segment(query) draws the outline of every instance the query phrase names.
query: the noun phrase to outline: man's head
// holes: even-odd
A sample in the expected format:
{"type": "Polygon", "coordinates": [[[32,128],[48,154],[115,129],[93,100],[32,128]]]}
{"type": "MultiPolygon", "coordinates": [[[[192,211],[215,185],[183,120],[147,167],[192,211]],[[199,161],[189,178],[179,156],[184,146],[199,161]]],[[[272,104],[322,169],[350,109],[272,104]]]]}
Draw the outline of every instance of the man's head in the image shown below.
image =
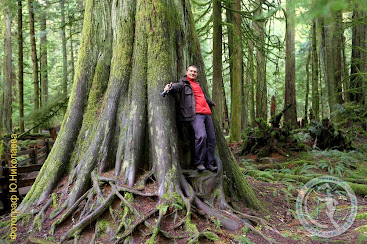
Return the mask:
{"type": "Polygon", "coordinates": [[[186,71],[187,78],[188,76],[191,79],[196,80],[196,79],[198,75],[198,68],[196,66],[192,65],[189,65],[186,71]]]}

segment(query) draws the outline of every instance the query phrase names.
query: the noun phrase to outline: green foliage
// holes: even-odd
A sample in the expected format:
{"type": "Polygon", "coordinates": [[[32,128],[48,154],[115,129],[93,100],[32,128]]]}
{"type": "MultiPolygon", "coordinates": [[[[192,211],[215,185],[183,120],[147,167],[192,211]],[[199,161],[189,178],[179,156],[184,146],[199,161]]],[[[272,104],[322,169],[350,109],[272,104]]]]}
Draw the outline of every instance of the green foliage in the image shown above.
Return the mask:
{"type": "Polygon", "coordinates": [[[105,233],[109,232],[111,228],[110,225],[111,225],[110,222],[105,219],[99,219],[97,222],[97,232],[99,236],[103,235],[105,233]]]}
{"type": "Polygon", "coordinates": [[[57,197],[56,193],[53,193],[51,194],[53,202],[52,203],[54,208],[57,208],[57,204],[58,206],[57,201],[57,197]]]}
{"type": "Polygon", "coordinates": [[[202,234],[209,240],[216,242],[220,240],[220,238],[215,233],[208,231],[204,231],[202,234]]]}

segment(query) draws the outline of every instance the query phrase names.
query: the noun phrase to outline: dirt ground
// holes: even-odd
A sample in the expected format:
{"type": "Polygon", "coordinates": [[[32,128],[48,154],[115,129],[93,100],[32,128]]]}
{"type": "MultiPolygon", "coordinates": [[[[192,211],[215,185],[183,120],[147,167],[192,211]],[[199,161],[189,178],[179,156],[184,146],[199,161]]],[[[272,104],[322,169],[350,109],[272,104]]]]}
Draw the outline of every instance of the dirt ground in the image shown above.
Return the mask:
{"type": "MultiPolygon", "coordinates": [[[[329,239],[317,237],[308,232],[299,222],[296,215],[296,201],[299,191],[304,183],[277,181],[273,180],[269,182],[262,181],[256,178],[248,176],[247,180],[253,188],[260,201],[264,204],[265,212],[255,212],[242,206],[241,203],[234,200],[229,202],[241,209],[242,213],[256,216],[265,220],[268,225],[259,224],[255,228],[260,231],[266,236],[279,243],[367,243],[367,227],[361,230],[356,228],[367,225],[367,219],[359,218],[355,220],[350,228],[340,235],[329,239]]],[[[216,234],[219,239],[215,241],[209,240],[203,235],[199,239],[199,243],[271,243],[267,240],[253,231],[243,228],[233,232],[224,230],[220,227],[220,223],[217,223],[199,214],[192,215],[192,222],[196,224],[198,231],[202,233],[209,232],[216,234]]],[[[48,243],[53,243],[59,240],[62,235],[73,225],[73,219],[69,219],[56,230],[52,237],[49,232],[53,221],[42,222],[42,231],[29,232],[34,217],[32,217],[26,226],[18,225],[18,235],[16,243],[42,243],[33,238],[38,238],[49,241],[48,243]]],[[[167,217],[163,221],[161,227],[167,234],[178,237],[174,239],[167,238],[162,235],[158,235],[155,243],[189,243],[190,237],[186,235],[184,227],[182,226],[174,230],[173,223],[175,218],[173,209],[168,209],[167,217]]],[[[154,210],[158,199],[142,197],[136,197],[133,205],[140,211],[146,214],[154,210]]],[[[149,229],[142,224],[141,227],[131,235],[130,243],[143,243],[149,239],[149,229]]],[[[76,243],[90,243],[96,232],[94,223],[91,223],[90,228],[85,229],[81,239],[76,243]]],[[[241,144],[231,144],[230,147],[239,163],[244,159],[254,159],[254,164],[258,164],[256,160],[256,155],[246,155],[246,157],[239,156],[241,144]]],[[[113,233],[109,230],[114,226],[110,226],[105,229],[103,234],[99,235],[95,243],[108,243],[113,233]]],[[[367,198],[362,196],[357,196],[358,208],[357,214],[362,214],[367,212],[367,198]]],[[[284,157],[275,154],[271,156],[271,160],[275,162],[284,161],[284,157]]],[[[328,216],[320,214],[318,221],[326,223],[330,222],[328,216]]],[[[0,231],[0,244],[2,239],[7,234],[4,228],[0,231]]],[[[145,192],[155,191],[154,184],[144,190],[145,192]]],[[[154,225],[155,218],[148,219],[148,223],[154,225]]],[[[114,204],[113,209],[118,210],[119,204],[114,204]]],[[[177,215],[176,222],[180,219],[185,216],[177,215]]],[[[5,221],[8,219],[1,216],[0,221],[5,221]]],[[[46,212],[46,217],[50,215],[51,209],[46,212]]],[[[105,219],[108,221],[111,217],[106,215],[105,219]]],[[[65,243],[74,243],[73,239],[65,243]]]]}

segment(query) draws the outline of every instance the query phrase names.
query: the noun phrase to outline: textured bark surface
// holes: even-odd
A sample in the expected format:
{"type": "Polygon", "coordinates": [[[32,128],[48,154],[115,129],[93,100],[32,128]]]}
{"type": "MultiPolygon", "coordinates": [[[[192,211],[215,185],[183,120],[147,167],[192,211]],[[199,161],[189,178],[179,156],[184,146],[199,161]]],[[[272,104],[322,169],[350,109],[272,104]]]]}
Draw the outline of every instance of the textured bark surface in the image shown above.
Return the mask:
{"type": "MultiPolygon", "coordinates": [[[[128,1],[88,0],[86,6],[82,36],[75,76],[68,107],[59,135],[50,154],[34,184],[20,206],[22,212],[46,201],[55,187],[59,187],[53,193],[62,199],[50,218],[58,218],[53,225],[54,230],[72,214],[79,214],[79,220],[60,240],[65,240],[79,235],[84,228],[94,221],[98,222],[99,217],[117,201],[133,212],[137,222],[129,224],[122,219],[113,238],[118,242],[128,237],[138,225],[155,214],[159,214],[156,224],[152,228],[152,243],[160,230],[160,224],[170,205],[182,204],[186,211],[186,216],[181,222],[191,229],[190,218],[193,204],[202,213],[220,220],[224,228],[235,229],[240,228],[242,221],[232,213],[224,213],[221,209],[231,210],[225,199],[222,188],[224,176],[228,179],[227,186],[231,194],[226,197],[235,197],[254,208],[261,209],[261,205],[239,169],[226,143],[215,115],[214,119],[219,155],[216,159],[219,169],[216,174],[210,173],[209,178],[202,174],[202,183],[187,180],[184,176],[182,168],[191,165],[187,158],[178,135],[182,128],[176,124],[174,97],[168,96],[163,98],[159,95],[165,84],[178,79],[184,72],[189,64],[196,64],[201,74],[200,79],[206,91],[206,82],[203,63],[190,9],[189,1],[126,0],[128,1]],[[120,191],[148,197],[158,197],[158,204],[155,210],[144,216],[131,206],[120,191]],[[145,188],[145,182],[154,179],[155,184],[154,192],[148,194],[140,191],[145,188]],[[213,196],[212,206],[198,191],[200,183],[207,190],[204,194],[213,196]],[[86,207],[82,211],[76,209],[82,202],[86,207]],[[125,233],[117,237],[123,228],[125,233]]],[[[194,230],[196,238],[200,235],[194,230]]]]}
{"type": "Polygon", "coordinates": [[[221,7],[221,1],[215,0],[213,2],[213,91],[212,89],[213,100],[216,104],[215,109],[218,115],[218,120],[219,124],[223,127],[224,119],[224,94],[222,72],[222,30],[221,7]]]}
{"type": "Polygon", "coordinates": [[[320,116],[319,109],[319,88],[318,84],[319,74],[319,64],[318,60],[317,43],[317,41],[316,20],[314,20],[312,26],[312,103],[313,119],[317,121],[319,121],[320,116]]]}
{"type": "Polygon", "coordinates": [[[18,0],[18,17],[18,48],[18,77],[19,97],[19,119],[20,133],[24,132],[24,82],[23,73],[24,75],[23,68],[23,26],[22,1],[18,0]]]}
{"type": "MultiPolygon", "coordinates": [[[[34,13],[33,4],[33,0],[28,0],[29,19],[30,31],[31,51],[32,60],[33,66],[33,77],[34,97],[34,112],[38,111],[39,107],[39,90],[38,69],[37,51],[36,47],[35,34],[34,13]]],[[[38,132],[38,129],[35,129],[35,132],[38,132]]]]}
{"type": "MultiPolygon", "coordinates": [[[[239,12],[234,12],[232,22],[234,26],[233,56],[231,60],[233,67],[233,80],[231,90],[232,88],[231,113],[230,142],[237,142],[241,140],[241,132],[242,98],[242,62],[243,57],[242,52],[242,43],[241,22],[241,18],[239,12]]],[[[233,9],[237,11],[241,11],[241,3],[239,0],[235,0],[233,5],[233,9]]]]}
{"type": "MultiPolygon", "coordinates": [[[[266,59],[265,50],[262,44],[265,43],[265,39],[264,20],[261,19],[254,22],[254,28],[257,37],[259,41],[256,47],[256,60],[257,70],[256,75],[257,79],[256,84],[256,118],[261,118],[266,121],[267,119],[267,96],[266,71],[266,59]]],[[[257,8],[253,15],[257,16],[262,15],[262,8],[263,0],[256,0],[256,4],[257,8]]]]}
{"type": "Polygon", "coordinates": [[[47,18],[46,13],[42,13],[40,17],[40,31],[42,32],[42,36],[40,38],[40,72],[41,92],[41,99],[42,105],[40,106],[44,106],[48,100],[48,85],[47,54],[47,34],[46,30],[47,24],[47,18]]]}
{"type": "Polygon", "coordinates": [[[284,107],[290,106],[290,108],[285,112],[284,117],[284,121],[292,126],[296,126],[297,124],[296,96],[295,85],[296,76],[295,73],[295,14],[295,10],[290,0],[286,1],[286,12],[287,16],[286,29],[286,53],[285,76],[285,88],[284,107]]]}
{"type": "Polygon", "coordinates": [[[65,31],[66,27],[65,18],[65,0],[61,0],[60,2],[61,16],[61,36],[62,46],[63,62],[63,66],[62,85],[63,93],[66,97],[67,95],[67,86],[68,78],[67,80],[68,75],[67,66],[67,58],[66,39],[66,35],[65,31]]]}
{"type": "Polygon", "coordinates": [[[9,6],[4,10],[5,18],[5,39],[4,44],[5,50],[4,48],[5,53],[4,64],[4,92],[2,108],[2,123],[4,128],[7,133],[10,133],[12,129],[11,121],[12,109],[12,57],[11,34],[11,16],[9,6]]]}
{"type": "Polygon", "coordinates": [[[351,59],[350,82],[350,101],[363,102],[363,89],[361,89],[366,83],[363,82],[363,78],[367,75],[363,74],[365,69],[367,60],[366,55],[365,49],[363,48],[367,46],[367,39],[366,35],[367,33],[367,29],[363,21],[366,21],[367,15],[360,7],[356,4],[353,10],[353,14],[352,18],[353,22],[352,33],[352,48],[351,59]]]}

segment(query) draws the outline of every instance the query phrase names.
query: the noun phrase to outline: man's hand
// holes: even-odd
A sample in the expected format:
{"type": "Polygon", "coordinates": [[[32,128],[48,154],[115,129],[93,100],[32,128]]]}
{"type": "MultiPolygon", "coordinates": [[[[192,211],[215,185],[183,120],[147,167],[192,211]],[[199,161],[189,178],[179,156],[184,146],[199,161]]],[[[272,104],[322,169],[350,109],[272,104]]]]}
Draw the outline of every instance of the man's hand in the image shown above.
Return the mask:
{"type": "Polygon", "coordinates": [[[164,91],[169,91],[170,90],[172,86],[172,81],[171,83],[166,85],[164,89],[164,91]]]}

